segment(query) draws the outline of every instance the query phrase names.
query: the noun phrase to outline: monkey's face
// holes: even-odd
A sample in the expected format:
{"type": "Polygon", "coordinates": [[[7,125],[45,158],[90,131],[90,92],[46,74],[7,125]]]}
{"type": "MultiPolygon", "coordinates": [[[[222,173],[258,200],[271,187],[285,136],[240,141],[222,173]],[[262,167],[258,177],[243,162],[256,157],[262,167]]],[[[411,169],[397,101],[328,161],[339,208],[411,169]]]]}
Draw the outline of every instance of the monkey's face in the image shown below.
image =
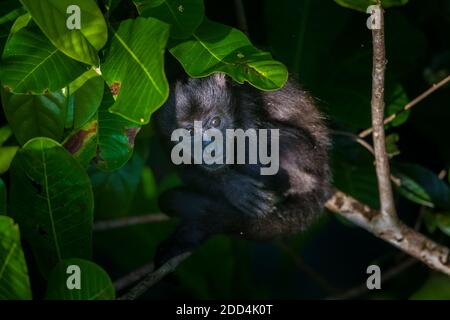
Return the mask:
{"type": "MultiPolygon", "coordinates": [[[[221,154],[216,154],[214,150],[212,156],[216,157],[221,156],[223,159],[223,164],[217,163],[206,163],[202,161],[202,167],[209,171],[213,170],[217,170],[224,167],[226,156],[225,152],[226,148],[225,144],[226,130],[234,128],[235,124],[234,118],[235,102],[231,85],[224,74],[216,74],[209,77],[198,79],[191,78],[184,82],[177,82],[173,89],[173,101],[175,104],[175,120],[177,129],[182,128],[188,130],[192,137],[200,138],[204,154],[211,150],[214,144],[222,143],[221,154]],[[221,142],[216,139],[216,135],[219,131],[224,140],[221,142]]],[[[196,142],[193,138],[192,143],[196,142]]]]}

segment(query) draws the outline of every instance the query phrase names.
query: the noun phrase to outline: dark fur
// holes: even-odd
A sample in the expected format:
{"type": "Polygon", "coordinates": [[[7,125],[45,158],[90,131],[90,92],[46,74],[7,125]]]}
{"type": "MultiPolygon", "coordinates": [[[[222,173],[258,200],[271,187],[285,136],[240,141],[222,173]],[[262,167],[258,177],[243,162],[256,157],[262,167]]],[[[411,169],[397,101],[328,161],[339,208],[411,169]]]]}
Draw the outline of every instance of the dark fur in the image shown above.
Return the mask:
{"type": "Polygon", "coordinates": [[[267,239],[291,234],[306,229],[321,211],[330,191],[330,175],[327,152],[329,144],[328,133],[321,116],[309,95],[290,79],[282,89],[272,92],[263,92],[246,85],[237,85],[222,74],[200,79],[188,79],[176,82],[172,87],[170,97],[158,114],[159,128],[165,140],[170,142],[170,136],[173,130],[191,125],[194,120],[203,120],[218,114],[226,120],[226,128],[240,128],[245,130],[249,128],[280,129],[280,170],[275,176],[260,176],[259,165],[232,165],[213,171],[199,165],[189,165],[181,166],[181,175],[187,187],[170,190],[160,198],[161,208],[166,214],[181,216],[181,222],[174,234],[160,247],[157,256],[157,261],[162,262],[173,256],[196,247],[212,235],[219,233],[240,234],[246,238],[257,239],[267,239]]]}

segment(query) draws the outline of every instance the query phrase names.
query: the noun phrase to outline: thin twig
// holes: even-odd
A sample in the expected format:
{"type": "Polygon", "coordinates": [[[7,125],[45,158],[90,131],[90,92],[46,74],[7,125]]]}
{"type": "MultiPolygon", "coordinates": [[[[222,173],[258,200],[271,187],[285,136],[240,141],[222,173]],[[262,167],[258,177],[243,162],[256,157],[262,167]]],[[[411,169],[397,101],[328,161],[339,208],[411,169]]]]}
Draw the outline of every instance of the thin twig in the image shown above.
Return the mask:
{"type": "Polygon", "coordinates": [[[234,0],[234,3],[239,29],[244,32],[247,36],[249,35],[249,31],[246,17],[245,8],[243,4],[242,0],[234,0]]]}
{"type": "Polygon", "coordinates": [[[136,282],[140,280],[146,275],[154,271],[154,264],[155,263],[151,262],[138,268],[123,277],[119,279],[114,282],[114,287],[116,291],[117,292],[122,290],[126,288],[136,282]]]}
{"type": "MultiPolygon", "coordinates": [[[[426,98],[434,92],[445,85],[446,84],[450,82],[450,75],[448,75],[448,76],[439,82],[432,85],[431,87],[421,94],[404,106],[402,109],[391,115],[390,115],[384,119],[384,125],[385,125],[391,122],[401,114],[406,111],[409,110],[416,105],[426,98]]],[[[359,133],[360,138],[364,138],[368,136],[373,133],[373,128],[369,128],[359,133]]]]}
{"type": "Polygon", "coordinates": [[[373,60],[372,83],[372,99],[371,103],[373,135],[373,140],[376,164],[376,170],[380,200],[381,218],[392,220],[396,219],[396,213],[390,176],[389,160],[386,150],[385,141],[384,124],[383,126],[385,105],[384,98],[385,72],[386,66],[385,46],[384,35],[384,13],[382,7],[378,5],[380,24],[380,29],[372,29],[373,45],[373,60]]]}
{"type": "Polygon", "coordinates": [[[329,293],[336,293],[340,290],[334,287],[312,268],[307,264],[303,260],[301,256],[297,254],[294,250],[282,241],[276,241],[276,245],[283,251],[291,258],[292,258],[296,265],[298,269],[305,273],[319,285],[323,289],[329,293]]]}
{"type": "MultiPolygon", "coordinates": [[[[384,284],[412,266],[417,263],[417,259],[409,258],[408,259],[393,267],[387,271],[382,273],[381,279],[381,283],[384,284]]],[[[359,297],[369,292],[366,282],[362,284],[354,287],[340,294],[327,298],[327,300],[346,300],[354,298],[359,297]]]]}
{"type": "Polygon", "coordinates": [[[140,224],[165,221],[170,218],[166,215],[161,213],[159,214],[151,214],[134,216],[130,216],[121,218],[102,221],[96,222],[94,225],[94,231],[103,231],[108,230],[140,224]]]}
{"type": "Polygon", "coordinates": [[[151,287],[162,279],[167,275],[175,270],[177,266],[192,254],[188,252],[177,256],[173,258],[168,261],[157,270],[149,274],[141,281],[128,292],[126,294],[119,298],[119,300],[135,300],[147,291],[151,287]]]}

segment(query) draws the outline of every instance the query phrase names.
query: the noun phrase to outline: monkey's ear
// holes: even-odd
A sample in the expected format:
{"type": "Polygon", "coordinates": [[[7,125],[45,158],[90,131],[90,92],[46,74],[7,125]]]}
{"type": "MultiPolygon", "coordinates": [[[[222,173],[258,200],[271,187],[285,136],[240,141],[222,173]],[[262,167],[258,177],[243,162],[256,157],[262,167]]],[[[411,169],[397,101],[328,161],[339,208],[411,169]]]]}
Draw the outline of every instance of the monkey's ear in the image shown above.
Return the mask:
{"type": "Polygon", "coordinates": [[[226,74],[224,73],[215,73],[212,77],[216,84],[221,87],[224,88],[226,87],[228,78],[226,74]]]}

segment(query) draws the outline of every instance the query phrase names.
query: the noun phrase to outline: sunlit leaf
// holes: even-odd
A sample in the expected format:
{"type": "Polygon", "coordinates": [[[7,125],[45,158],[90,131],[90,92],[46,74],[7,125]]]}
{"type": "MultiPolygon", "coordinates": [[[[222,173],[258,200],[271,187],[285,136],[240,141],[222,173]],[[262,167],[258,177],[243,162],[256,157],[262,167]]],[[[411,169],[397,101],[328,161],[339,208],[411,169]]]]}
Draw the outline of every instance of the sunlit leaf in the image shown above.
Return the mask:
{"type": "Polygon", "coordinates": [[[231,27],[210,21],[206,18],[189,40],[178,43],[169,50],[180,62],[188,74],[193,77],[202,77],[207,76],[215,72],[223,72],[227,74],[239,83],[248,82],[259,89],[266,90],[273,90],[281,88],[286,82],[288,75],[286,67],[281,63],[272,59],[272,56],[267,52],[261,51],[253,47],[251,43],[244,33],[231,27]]]}
{"type": "Polygon", "coordinates": [[[105,44],[108,38],[107,31],[107,27],[102,13],[94,0],[20,0],[25,8],[29,11],[35,22],[53,44],[57,48],[73,59],[83,62],[90,65],[98,65],[99,60],[97,53],[105,44]],[[77,5],[80,9],[81,28],[70,30],[67,26],[66,22],[69,17],[67,10],[72,5],[77,5]]]}
{"type": "Polygon", "coordinates": [[[164,64],[164,52],[169,33],[169,26],[161,21],[151,18],[137,18],[137,19],[123,21],[113,35],[111,46],[102,66],[102,73],[113,93],[116,100],[110,111],[138,124],[145,124],[149,122],[151,114],[159,108],[166,100],[168,96],[168,85],[163,68],[164,64]]]}
{"type": "Polygon", "coordinates": [[[64,87],[84,72],[86,69],[82,64],[68,57],[52,45],[44,35],[38,30],[21,29],[17,32],[9,39],[5,48],[0,66],[0,79],[3,85],[10,91],[14,93],[31,93],[40,94],[50,91],[56,91],[64,87]]]}

